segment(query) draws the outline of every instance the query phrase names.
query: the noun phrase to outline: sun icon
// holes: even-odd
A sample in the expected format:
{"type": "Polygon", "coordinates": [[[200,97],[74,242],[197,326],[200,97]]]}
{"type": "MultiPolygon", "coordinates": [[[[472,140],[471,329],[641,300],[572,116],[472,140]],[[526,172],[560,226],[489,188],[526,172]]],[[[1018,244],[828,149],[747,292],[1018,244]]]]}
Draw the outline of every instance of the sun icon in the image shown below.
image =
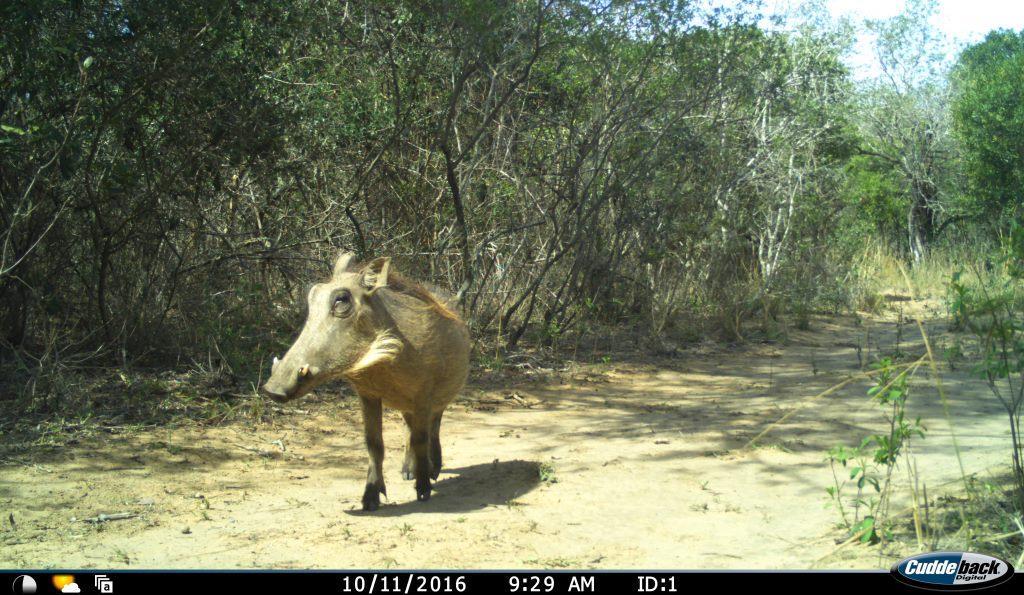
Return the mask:
{"type": "Polygon", "coordinates": [[[52,582],[54,586],[58,591],[62,591],[68,584],[74,583],[74,575],[54,575],[52,578],[52,582]]]}

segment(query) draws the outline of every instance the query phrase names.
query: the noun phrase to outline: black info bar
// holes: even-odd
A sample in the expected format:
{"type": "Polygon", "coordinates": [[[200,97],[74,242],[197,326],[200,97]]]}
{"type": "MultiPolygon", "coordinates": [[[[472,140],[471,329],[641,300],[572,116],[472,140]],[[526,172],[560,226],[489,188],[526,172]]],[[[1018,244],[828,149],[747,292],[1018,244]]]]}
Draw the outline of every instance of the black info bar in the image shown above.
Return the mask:
{"type": "MultiPolygon", "coordinates": [[[[302,592],[345,595],[484,594],[502,593],[511,594],[631,593],[642,594],[675,593],[711,593],[730,587],[749,588],[751,592],[777,588],[820,591],[824,589],[883,589],[875,592],[924,592],[896,581],[887,571],[539,571],[493,570],[449,571],[225,570],[4,570],[1,579],[15,595],[56,594],[105,594],[222,592],[227,593],[293,593],[302,592]]],[[[1021,580],[1015,575],[1011,580],[984,590],[991,593],[1019,592],[1021,580]]]]}

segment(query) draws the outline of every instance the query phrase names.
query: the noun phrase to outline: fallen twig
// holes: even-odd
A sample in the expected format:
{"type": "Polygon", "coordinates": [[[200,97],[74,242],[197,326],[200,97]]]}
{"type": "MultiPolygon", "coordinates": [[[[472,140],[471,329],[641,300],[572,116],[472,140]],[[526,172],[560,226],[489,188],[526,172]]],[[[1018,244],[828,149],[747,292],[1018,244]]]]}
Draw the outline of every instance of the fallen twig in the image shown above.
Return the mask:
{"type": "Polygon", "coordinates": [[[140,515],[136,514],[138,513],[124,512],[123,513],[105,514],[99,514],[98,516],[89,518],[82,519],[83,522],[95,524],[118,520],[124,520],[134,518],[140,515]]]}
{"type": "Polygon", "coordinates": [[[42,471],[46,473],[54,473],[51,469],[38,464],[13,458],[5,457],[0,459],[0,463],[10,464],[11,463],[27,467],[30,467],[42,471]]]}
{"type": "Polygon", "coordinates": [[[292,408],[285,408],[274,406],[270,406],[271,410],[278,413],[289,414],[293,414],[308,415],[310,412],[307,410],[292,408]]]}
{"type": "Polygon", "coordinates": [[[248,447],[237,443],[231,443],[235,446],[241,449],[258,454],[260,456],[267,458],[272,458],[279,455],[280,453],[263,449],[257,448],[248,447]]]}

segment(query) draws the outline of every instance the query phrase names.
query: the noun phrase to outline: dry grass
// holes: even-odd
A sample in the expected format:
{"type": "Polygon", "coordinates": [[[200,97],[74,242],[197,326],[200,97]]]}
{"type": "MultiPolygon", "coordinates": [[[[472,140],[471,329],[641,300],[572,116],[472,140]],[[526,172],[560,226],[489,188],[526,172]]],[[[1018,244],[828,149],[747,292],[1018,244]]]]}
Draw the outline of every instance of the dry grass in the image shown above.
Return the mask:
{"type": "MultiPolygon", "coordinates": [[[[924,299],[944,299],[947,295],[950,280],[955,273],[967,270],[979,272],[986,281],[993,280],[1002,274],[986,256],[990,251],[980,249],[977,243],[942,246],[929,253],[919,262],[914,264],[906,273],[917,297],[924,299]]],[[[893,292],[900,293],[907,291],[906,279],[901,271],[904,259],[889,247],[877,241],[868,241],[856,260],[857,262],[851,273],[851,284],[854,289],[854,309],[870,312],[879,312],[885,303],[885,295],[893,292]]]]}

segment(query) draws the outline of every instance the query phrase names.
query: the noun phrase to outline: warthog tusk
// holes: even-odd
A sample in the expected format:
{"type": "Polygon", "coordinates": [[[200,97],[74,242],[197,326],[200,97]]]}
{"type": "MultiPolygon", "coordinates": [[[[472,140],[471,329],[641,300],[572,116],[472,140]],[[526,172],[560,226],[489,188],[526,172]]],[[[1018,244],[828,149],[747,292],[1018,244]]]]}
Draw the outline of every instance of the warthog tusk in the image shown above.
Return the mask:
{"type": "Polygon", "coordinates": [[[310,370],[309,369],[309,365],[307,364],[300,368],[299,373],[300,377],[304,377],[308,375],[310,370]]]}

